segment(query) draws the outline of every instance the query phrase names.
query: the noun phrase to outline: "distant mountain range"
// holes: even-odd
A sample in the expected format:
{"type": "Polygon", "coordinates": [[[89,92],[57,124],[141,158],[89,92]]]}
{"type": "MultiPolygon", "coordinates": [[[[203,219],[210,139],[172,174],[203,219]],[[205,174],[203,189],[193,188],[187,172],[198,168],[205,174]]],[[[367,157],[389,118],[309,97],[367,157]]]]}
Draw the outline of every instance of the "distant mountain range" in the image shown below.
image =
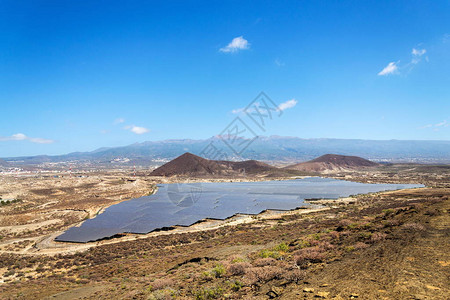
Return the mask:
{"type": "Polygon", "coordinates": [[[327,138],[315,139],[305,139],[294,137],[271,136],[267,137],[261,136],[255,140],[243,151],[234,147],[234,151],[241,152],[238,156],[219,136],[204,140],[192,140],[188,139],[178,140],[150,141],[128,145],[122,147],[102,148],[89,152],[77,152],[64,155],[50,156],[45,155],[24,157],[11,157],[2,159],[11,164],[35,164],[65,162],[71,162],[115,165],[151,165],[158,166],[186,152],[202,156],[205,152],[212,153],[208,150],[214,149],[226,155],[215,158],[206,156],[206,158],[236,161],[237,160],[255,160],[288,164],[303,162],[328,153],[335,153],[343,155],[361,156],[374,161],[399,162],[442,163],[450,163],[450,141],[388,140],[331,139],[327,138]]]}

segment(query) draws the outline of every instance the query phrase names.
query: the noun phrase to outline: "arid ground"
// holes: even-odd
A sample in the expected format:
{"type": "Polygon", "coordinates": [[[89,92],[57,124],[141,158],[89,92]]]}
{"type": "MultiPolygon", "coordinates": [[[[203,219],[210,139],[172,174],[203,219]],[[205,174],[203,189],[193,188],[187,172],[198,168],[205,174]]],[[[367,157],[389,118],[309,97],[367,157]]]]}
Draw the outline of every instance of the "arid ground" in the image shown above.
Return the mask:
{"type": "Polygon", "coordinates": [[[450,295],[449,211],[450,207],[450,167],[440,166],[394,165],[361,172],[343,172],[332,177],[368,182],[424,183],[427,188],[362,195],[346,199],[314,201],[326,207],[319,210],[299,210],[283,214],[268,213],[255,217],[240,216],[224,222],[212,221],[201,223],[189,228],[182,228],[139,236],[134,235],[85,245],[52,242],[52,238],[63,230],[88,218],[93,217],[105,207],[128,199],[149,194],[162,179],[139,174],[135,177],[125,173],[109,172],[58,177],[0,177],[0,196],[4,199],[18,199],[0,207],[0,299],[7,299],[161,299],[263,299],[276,298],[285,299],[312,298],[337,299],[448,299],[450,295]]]}

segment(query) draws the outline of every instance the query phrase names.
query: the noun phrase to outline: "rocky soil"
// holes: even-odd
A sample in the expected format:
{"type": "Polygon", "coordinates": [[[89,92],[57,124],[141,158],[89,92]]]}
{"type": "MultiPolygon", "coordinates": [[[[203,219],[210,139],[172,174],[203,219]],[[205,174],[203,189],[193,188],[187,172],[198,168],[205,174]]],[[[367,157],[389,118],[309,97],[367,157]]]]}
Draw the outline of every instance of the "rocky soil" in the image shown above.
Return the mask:
{"type": "MultiPolygon", "coordinates": [[[[363,195],[341,201],[319,201],[330,209],[305,214],[298,212],[266,218],[256,216],[252,222],[228,224],[207,230],[176,232],[101,245],[76,253],[53,255],[24,254],[2,251],[0,255],[0,294],[2,299],[41,299],[46,297],[61,299],[248,299],[334,299],[448,299],[450,292],[450,254],[448,250],[450,243],[450,177],[448,173],[416,169],[398,169],[396,174],[392,168],[372,174],[356,172],[338,175],[339,177],[368,182],[412,182],[429,184],[428,188],[363,195]]],[[[30,242],[21,239],[20,247],[30,247],[30,242]]]]}

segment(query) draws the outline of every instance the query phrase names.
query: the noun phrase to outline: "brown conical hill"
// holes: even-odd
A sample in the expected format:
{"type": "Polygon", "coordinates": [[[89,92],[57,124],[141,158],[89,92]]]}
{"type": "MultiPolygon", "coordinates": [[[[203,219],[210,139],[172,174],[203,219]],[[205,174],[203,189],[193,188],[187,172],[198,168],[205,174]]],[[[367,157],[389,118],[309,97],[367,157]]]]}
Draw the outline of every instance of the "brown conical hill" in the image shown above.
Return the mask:
{"type": "Polygon", "coordinates": [[[188,152],[161,166],[153,171],[150,175],[153,176],[165,176],[184,175],[191,176],[212,175],[216,175],[222,173],[225,169],[225,167],[220,165],[216,161],[208,160],[188,152]]]}
{"type": "Polygon", "coordinates": [[[378,165],[377,163],[368,160],[360,157],[354,156],[349,156],[333,154],[327,154],[314,159],[309,161],[288,166],[285,168],[296,170],[308,172],[333,172],[340,171],[353,170],[370,167],[374,167],[378,165]]]}
{"type": "Polygon", "coordinates": [[[236,162],[228,161],[217,161],[219,164],[227,166],[227,168],[231,169],[240,173],[255,174],[265,173],[271,171],[277,170],[278,169],[268,164],[255,160],[247,160],[245,161],[240,161],[236,162]]]}
{"type": "Polygon", "coordinates": [[[288,174],[286,170],[281,170],[277,168],[256,160],[238,161],[224,161],[208,160],[190,153],[186,153],[152,171],[149,176],[177,176],[200,177],[208,177],[221,176],[230,177],[250,175],[259,176],[267,176],[275,174],[288,174]]]}

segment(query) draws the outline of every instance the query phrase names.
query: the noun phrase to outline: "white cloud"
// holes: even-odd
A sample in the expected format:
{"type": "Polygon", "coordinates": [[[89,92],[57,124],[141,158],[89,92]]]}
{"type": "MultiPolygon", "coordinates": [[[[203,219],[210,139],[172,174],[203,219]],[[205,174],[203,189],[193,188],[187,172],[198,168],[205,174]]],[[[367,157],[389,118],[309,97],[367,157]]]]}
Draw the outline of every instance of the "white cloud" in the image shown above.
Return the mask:
{"type": "Polygon", "coordinates": [[[278,106],[278,109],[281,111],[283,111],[290,108],[295,107],[298,102],[297,100],[293,99],[286,101],[282,103],[278,106]]]}
{"type": "Polygon", "coordinates": [[[227,46],[220,49],[219,51],[226,53],[232,53],[236,52],[240,50],[244,50],[249,49],[250,45],[250,44],[247,40],[242,37],[244,36],[240,36],[233,39],[227,46]]]}
{"type": "MultiPolygon", "coordinates": [[[[426,53],[426,49],[419,49],[413,48],[411,53],[413,56],[411,62],[412,64],[416,64],[420,62],[421,61],[421,57],[426,53]]],[[[425,57],[426,61],[428,61],[428,57],[425,57]]]]}
{"type": "MultiPolygon", "coordinates": [[[[265,111],[267,108],[263,106],[259,102],[255,102],[251,107],[247,108],[241,108],[233,109],[231,112],[234,114],[239,114],[244,112],[249,113],[256,112],[255,108],[256,108],[261,111],[265,111]]],[[[283,111],[290,108],[294,107],[298,102],[297,100],[293,99],[286,101],[278,105],[277,110],[279,111],[283,111]]]]}
{"type": "Polygon", "coordinates": [[[136,125],[132,125],[130,126],[125,126],[124,129],[128,130],[136,134],[141,134],[148,133],[150,130],[144,127],[134,126],[136,125]]]}
{"type": "Polygon", "coordinates": [[[11,137],[12,140],[23,140],[27,139],[27,136],[21,133],[16,133],[18,134],[13,134],[11,137]]]}
{"type": "Polygon", "coordinates": [[[415,56],[421,56],[425,54],[426,53],[426,49],[419,49],[413,48],[412,50],[412,54],[415,56]]]}
{"type": "Polygon", "coordinates": [[[20,141],[27,140],[33,143],[43,144],[47,144],[54,143],[54,140],[42,138],[37,138],[29,137],[22,133],[17,133],[7,137],[1,137],[0,135],[0,141],[20,141]]]}
{"type": "Polygon", "coordinates": [[[379,76],[383,76],[391,74],[393,74],[397,73],[398,67],[395,62],[390,62],[383,70],[378,73],[379,76]]]}

